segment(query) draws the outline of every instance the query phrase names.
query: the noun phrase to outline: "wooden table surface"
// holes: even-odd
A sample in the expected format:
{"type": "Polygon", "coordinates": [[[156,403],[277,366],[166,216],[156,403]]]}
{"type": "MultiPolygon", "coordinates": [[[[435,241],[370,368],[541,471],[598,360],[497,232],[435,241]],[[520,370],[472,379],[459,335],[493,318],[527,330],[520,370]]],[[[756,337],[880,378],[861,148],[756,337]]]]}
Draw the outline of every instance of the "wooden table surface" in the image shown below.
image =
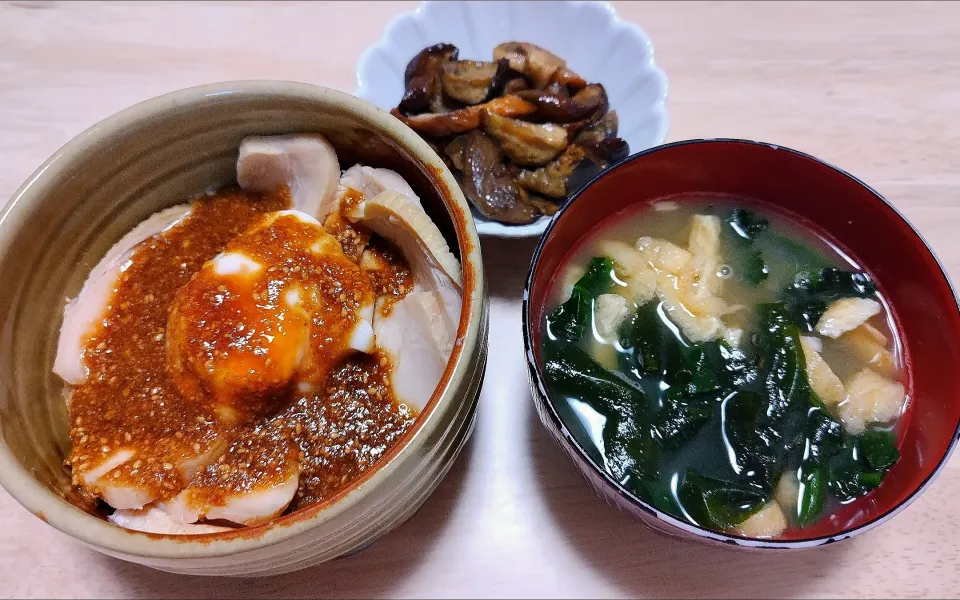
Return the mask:
{"type": "MultiPolygon", "coordinates": [[[[0,490],[0,596],[168,597],[363,596],[955,596],[960,594],[960,521],[954,514],[960,494],[960,462],[956,458],[926,494],[892,522],[848,542],[806,552],[749,554],[673,541],[657,535],[598,501],[535,419],[523,367],[520,325],[520,294],[533,242],[485,241],[483,249],[491,293],[490,361],[475,436],[447,478],[414,518],[369,549],[351,557],[292,575],[251,581],[173,576],[98,555],[43,524],[0,490]]],[[[803,150],[844,167],[871,184],[898,206],[927,237],[956,280],[960,273],[960,53],[960,3],[685,3],[618,3],[618,11],[647,30],[670,81],[670,139],[721,136],[761,139],[803,150]]],[[[135,102],[183,87],[220,80],[258,78],[299,80],[353,91],[355,60],[394,14],[413,8],[414,3],[230,3],[208,4],[17,2],[0,4],[0,199],[7,199],[27,176],[63,143],[98,120],[135,102]]]]}

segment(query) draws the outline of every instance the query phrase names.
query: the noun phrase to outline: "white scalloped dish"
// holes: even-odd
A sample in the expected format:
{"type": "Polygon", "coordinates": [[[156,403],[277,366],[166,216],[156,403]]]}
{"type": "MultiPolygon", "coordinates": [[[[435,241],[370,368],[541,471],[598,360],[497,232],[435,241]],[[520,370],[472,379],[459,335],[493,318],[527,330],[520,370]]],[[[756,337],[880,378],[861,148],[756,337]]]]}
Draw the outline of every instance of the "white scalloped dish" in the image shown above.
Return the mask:
{"type": "MultiPolygon", "coordinates": [[[[638,26],[618,18],[613,8],[606,2],[428,2],[421,4],[415,11],[399,15],[388,24],[382,38],[364,52],[358,62],[356,95],[386,110],[396,107],[404,93],[404,70],[409,60],[425,47],[444,42],[456,45],[460,50],[460,60],[491,60],[493,48],[505,41],[530,42],[551,51],[567,61],[569,67],[588,81],[602,83],[607,92],[611,110],[616,110],[619,118],[619,136],[627,141],[633,153],[661,144],[667,135],[668,119],[665,104],[668,89],[666,76],[655,63],[651,41],[638,26]]],[[[527,225],[511,225],[488,220],[474,211],[478,233],[486,236],[516,238],[540,236],[551,218],[543,217],[527,225]]]]}

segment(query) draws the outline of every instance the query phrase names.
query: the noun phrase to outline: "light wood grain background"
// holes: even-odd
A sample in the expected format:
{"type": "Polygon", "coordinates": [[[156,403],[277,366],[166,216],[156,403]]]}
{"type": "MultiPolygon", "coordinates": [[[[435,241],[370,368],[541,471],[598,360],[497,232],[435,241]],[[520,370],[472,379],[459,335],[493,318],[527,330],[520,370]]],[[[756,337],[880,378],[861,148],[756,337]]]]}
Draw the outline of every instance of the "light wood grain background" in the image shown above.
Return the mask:
{"type": "MultiPolygon", "coordinates": [[[[0,490],[0,596],[168,597],[369,596],[727,596],[955,596],[960,594],[960,523],[955,514],[960,494],[960,464],[955,459],[925,496],[887,525],[849,542],[807,552],[748,554],[665,540],[597,501],[535,419],[522,365],[519,298],[533,242],[486,241],[483,249],[491,287],[491,353],[475,437],[444,482],[413,520],[360,554],[293,575],[253,581],[194,578],[169,575],[101,556],[44,525],[0,490]]],[[[871,184],[898,206],[927,237],[955,279],[960,275],[960,33],[960,3],[695,3],[677,3],[616,3],[618,11],[647,30],[670,80],[670,139],[723,136],[759,139],[800,149],[840,165],[871,184]]],[[[267,78],[299,80],[353,91],[355,60],[394,14],[413,8],[414,3],[132,3],[16,2],[0,4],[0,203],[59,146],[96,121],[135,102],[176,89],[217,80],[267,78]]]]}

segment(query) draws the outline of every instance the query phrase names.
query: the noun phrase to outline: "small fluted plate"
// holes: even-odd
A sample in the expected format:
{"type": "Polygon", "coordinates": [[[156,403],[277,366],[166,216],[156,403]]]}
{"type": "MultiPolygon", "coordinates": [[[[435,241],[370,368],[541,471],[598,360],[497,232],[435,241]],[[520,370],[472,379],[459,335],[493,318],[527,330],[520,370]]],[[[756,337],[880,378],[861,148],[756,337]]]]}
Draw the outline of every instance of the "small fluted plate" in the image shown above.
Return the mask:
{"type": "MultiPolygon", "coordinates": [[[[655,63],[652,43],[640,27],[617,17],[615,10],[606,2],[444,2],[425,1],[415,11],[398,15],[385,27],[384,36],[361,55],[356,68],[357,88],[354,94],[388,111],[398,104],[404,91],[404,70],[409,60],[424,47],[443,42],[452,43],[460,49],[460,59],[492,61],[492,48],[505,41],[522,41],[537,44],[565,59],[570,67],[588,81],[602,83],[607,90],[611,109],[617,110],[620,126],[619,135],[629,143],[631,152],[636,152],[661,144],[667,135],[668,119],[665,103],[668,90],[667,77],[655,63]]],[[[540,236],[551,219],[545,216],[528,225],[510,225],[488,220],[474,211],[478,234],[487,236],[516,238],[540,236]]]]}

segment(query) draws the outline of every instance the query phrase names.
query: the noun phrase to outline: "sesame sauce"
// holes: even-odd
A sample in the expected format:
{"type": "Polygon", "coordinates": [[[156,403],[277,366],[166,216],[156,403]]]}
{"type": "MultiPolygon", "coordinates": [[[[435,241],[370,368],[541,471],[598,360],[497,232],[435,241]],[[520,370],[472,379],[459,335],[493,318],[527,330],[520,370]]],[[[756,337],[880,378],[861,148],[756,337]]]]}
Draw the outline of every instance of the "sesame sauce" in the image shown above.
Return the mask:
{"type": "Polygon", "coordinates": [[[288,192],[262,196],[228,188],[212,196],[196,200],[184,221],[139,245],[119,278],[104,317],[85,345],[88,381],[73,388],[70,400],[73,484],[97,496],[104,484],[140,490],[153,500],[169,500],[190,484],[191,497],[197,504],[220,505],[232,494],[272,485],[299,471],[297,494],[287,511],[307,506],[337,492],[374,464],[415,421],[417,414],[394,397],[389,379],[391,365],[384,355],[343,352],[343,331],[355,325],[357,305],[371,301],[379,288],[356,264],[360,254],[341,253],[336,240],[319,230],[338,251],[318,257],[297,250],[306,235],[317,235],[318,227],[255,227],[267,213],[290,207],[288,192]],[[271,386],[272,347],[263,345],[253,333],[273,336],[294,325],[294,309],[278,319],[276,311],[292,281],[305,285],[301,295],[318,299],[303,310],[309,330],[308,385],[271,386]],[[226,249],[240,250],[267,267],[256,281],[241,283],[211,279],[203,265],[226,249]],[[133,456],[98,479],[98,485],[85,485],[84,476],[120,454],[129,452],[133,456]],[[171,308],[179,312],[179,325],[169,329],[171,308]]]}

